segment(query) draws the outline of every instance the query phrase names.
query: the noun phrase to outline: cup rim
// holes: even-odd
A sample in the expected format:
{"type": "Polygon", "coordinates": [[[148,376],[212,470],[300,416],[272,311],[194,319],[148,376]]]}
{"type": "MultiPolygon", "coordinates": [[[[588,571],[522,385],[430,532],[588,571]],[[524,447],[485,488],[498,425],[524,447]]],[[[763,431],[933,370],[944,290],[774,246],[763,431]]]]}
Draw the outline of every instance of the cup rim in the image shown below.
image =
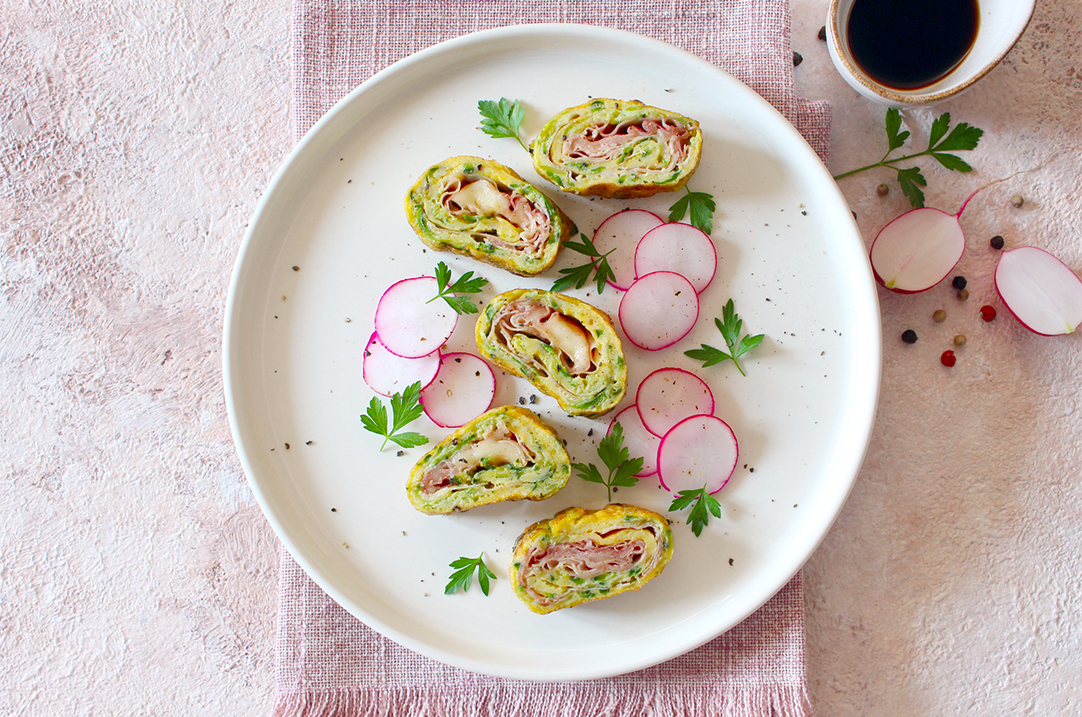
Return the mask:
{"type": "Polygon", "coordinates": [[[843,47],[837,29],[838,6],[842,0],[830,0],[827,17],[827,32],[831,42],[835,49],[834,56],[843,64],[847,74],[867,90],[892,103],[917,106],[938,103],[967,89],[984,76],[1003,60],[1019,41],[1032,20],[1035,8],[1035,0],[1031,0],[1030,9],[1025,21],[1011,42],[988,63],[962,82],[949,88],[930,93],[911,92],[907,93],[892,89],[873,81],[852,61],[847,48],[843,47]]]}

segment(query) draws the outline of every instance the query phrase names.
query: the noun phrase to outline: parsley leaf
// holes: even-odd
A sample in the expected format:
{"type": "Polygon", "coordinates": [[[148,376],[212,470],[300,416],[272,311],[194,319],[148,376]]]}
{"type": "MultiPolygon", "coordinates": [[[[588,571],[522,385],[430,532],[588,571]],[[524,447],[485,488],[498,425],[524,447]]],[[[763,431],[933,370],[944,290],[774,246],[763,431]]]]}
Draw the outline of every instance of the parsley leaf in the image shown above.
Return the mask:
{"type": "Polygon", "coordinates": [[[450,595],[460,590],[467,591],[472,583],[473,573],[477,570],[477,581],[484,596],[489,596],[490,580],[497,579],[495,574],[490,570],[484,562],[484,553],[483,552],[476,558],[461,557],[451,562],[449,567],[454,568],[449,581],[445,587],[445,594],[450,595]]]}
{"type": "Polygon", "coordinates": [[[572,466],[583,480],[604,485],[608,490],[608,501],[612,501],[612,488],[617,487],[633,487],[638,481],[636,474],[642,471],[644,460],[641,456],[631,460],[629,449],[623,445],[623,434],[621,425],[617,422],[612,427],[609,433],[600,440],[597,449],[598,455],[608,470],[608,478],[604,478],[598,468],[594,464],[573,463],[572,466]]]}
{"type": "Polygon", "coordinates": [[[385,438],[379,450],[383,451],[389,440],[404,448],[414,447],[428,443],[428,438],[421,434],[412,432],[399,433],[401,429],[421,416],[424,411],[419,399],[421,388],[420,382],[416,382],[400,393],[393,394],[391,398],[391,407],[392,423],[388,424],[387,409],[377,397],[372,398],[365,414],[361,415],[361,421],[365,429],[385,438]]]}
{"type": "Polygon", "coordinates": [[[468,271],[451,285],[451,271],[445,263],[441,261],[436,266],[435,271],[438,287],[438,294],[426,304],[441,298],[459,315],[470,314],[479,312],[478,308],[470,298],[457,296],[454,294],[463,293],[478,293],[489,282],[481,276],[474,277],[472,271],[468,271]]]}
{"type": "Polygon", "coordinates": [[[760,345],[765,337],[765,334],[753,335],[745,335],[741,338],[742,321],[735,312],[733,300],[731,298],[723,308],[722,319],[715,318],[715,324],[723,337],[729,352],[704,344],[698,349],[688,350],[684,354],[697,361],[703,361],[703,369],[726,360],[732,360],[742,375],[746,375],[737,359],[760,345]]]}
{"type": "Polygon", "coordinates": [[[669,222],[680,222],[686,214],[690,213],[690,223],[705,233],[710,234],[712,230],[712,216],[717,207],[712,195],[704,192],[693,192],[685,186],[687,193],[676,201],[670,208],[669,222]]]}
{"type": "Polygon", "coordinates": [[[477,105],[482,117],[481,128],[488,136],[495,138],[515,138],[527,152],[531,151],[521,138],[519,133],[526,109],[520,100],[512,101],[502,97],[498,102],[490,100],[480,100],[477,105]]]}
{"type": "Polygon", "coordinates": [[[901,117],[899,109],[891,108],[886,113],[885,124],[888,146],[887,152],[879,162],[833,176],[837,180],[875,167],[883,167],[895,170],[900,187],[913,207],[923,207],[925,196],[920,188],[927,184],[918,167],[902,168],[893,165],[923,156],[930,156],[946,169],[966,173],[974,169],[967,162],[949,152],[974,150],[983,135],[983,130],[963,122],[950,129],[950,112],[944,113],[935,119],[930,129],[928,147],[923,151],[888,160],[891,153],[902,146],[911,134],[907,131],[900,131],[901,117]]]}
{"type": "Polygon", "coordinates": [[[565,241],[562,246],[592,258],[592,261],[582,265],[559,270],[559,273],[565,275],[555,281],[551,287],[552,291],[564,291],[571,287],[582,288],[593,276],[598,294],[603,292],[607,281],[615,281],[615,276],[608,261],[608,256],[613,252],[615,248],[604,254],[600,253],[591,240],[584,233],[580,233],[581,242],[565,241]]]}
{"type": "Polygon", "coordinates": [[[678,511],[686,509],[690,506],[691,510],[687,520],[695,536],[700,536],[703,528],[708,524],[710,513],[720,520],[721,516],[721,505],[714,497],[707,493],[705,486],[703,488],[680,491],[669,507],[668,511],[678,511]]]}

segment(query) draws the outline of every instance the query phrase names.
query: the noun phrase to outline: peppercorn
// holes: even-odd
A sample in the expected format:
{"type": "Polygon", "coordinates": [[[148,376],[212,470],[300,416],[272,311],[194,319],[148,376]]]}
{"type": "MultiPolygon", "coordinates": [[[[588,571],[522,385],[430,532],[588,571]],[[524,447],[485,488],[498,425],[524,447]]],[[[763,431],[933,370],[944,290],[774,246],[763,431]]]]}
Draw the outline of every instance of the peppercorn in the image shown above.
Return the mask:
{"type": "Polygon", "coordinates": [[[956,289],[961,290],[966,288],[967,284],[967,280],[962,276],[955,276],[952,281],[952,286],[956,289]]]}
{"type": "Polygon", "coordinates": [[[996,318],[996,311],[993,306],[986,305],[981,307],[980,312],[982,319],[986,322],[990,322],[996,318]]]}
{"type": "Polygon", "coordinates": [[[943,352],[940,359],[942,364],[947,367],[953,367],[956,363],[956,358],[955,354],[952,350],[948,350],[943,352]]]}
{"type": "Polygon", "coordinates": [[[1004,246],[1004,238],[1000,235],[996,235],[990,240],[991,248],[998,250],[1002,250],[1004,246]]]}
{"type": "Polygon", "coordinates": [[[819,31],[817,36],[820,41],[826,41],[827,35],[826,27],[822,26],[819,31]]]}
{"type": "Polygon", "coordinates": [[[941,323],[946,320],[947,315],[945,311],[941,309],[937,309],[933,314],[933,320],[937,323],[941,323]]]}
{"type": "Polygon", "coordinates": [[[1010,201],[1011,205],[1015,208],[1021,208],[1024,203],[1024,198],[1020,195],[1014,195],[1010,201]]]}
{"type": "Polygon", "coordinates": [[[876,189],[877,195],[882,197],[889,193],[889,186],[884,183],[880,183],[876,189]]]}
{"type": "Polygon", "coordinates": [[[967,289],[963,288],[957,292],[957,296],[960,300],[964,301],[968,299],[969,293],[967,289]]]}
{"type": "Polygon", "coordinates": [[[909,330],[904,331],[901,337],[904,342],[908,344],[914,344],[918,339],[916,332],[911,329],[907,329],[909,330]]]}
{"type": "Polygon", "coordinates": [[[961,334],[954,336],[953,342],[955,346],[962,347],[968,342],[965,336],[961,334]]]}
{"type": "Polygon", "coordinates": [[[793,55],[792,60],[794,67],[798,66],[802,63],[803,59],[802,55],[795,51],[791,54],[793,55]]]}

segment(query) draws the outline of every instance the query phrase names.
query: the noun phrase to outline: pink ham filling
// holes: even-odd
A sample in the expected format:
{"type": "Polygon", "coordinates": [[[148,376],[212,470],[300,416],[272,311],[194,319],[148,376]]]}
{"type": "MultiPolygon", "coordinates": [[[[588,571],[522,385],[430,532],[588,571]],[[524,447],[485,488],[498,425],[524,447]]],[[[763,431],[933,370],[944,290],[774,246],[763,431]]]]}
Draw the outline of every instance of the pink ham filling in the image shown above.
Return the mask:
{"type": "MultiPolygon", "coordinates": [[[[573,543],[557,543],[544,548],[536,548],[526,556],[520,575],[520,583],[538,604],[547,606],[559,601],[561,597],[552,598],[539,594],[529,585],[528,576],[534,573],[562,570],[578,578],[589,579],[609,572],[625,572],[640,563],[646,549],[644,541],[637,539],[599,546],[589,539],[573,543]]],[[[647,574],[653,569],[652,565],[642,566],[640,574],[647,574]]]]}
{"type": "Polygon", "coordinates": [[[457,476],[472,475],[480,469],[482,459],[487,459],[486,467],[511,464],[522,466],[526,465],[533,460],[533,456],[529,450],[518,441],[518,437],[505,427],[499,427],[475,445],[468,446],[437,464],[424,474],[421,483],[422,492],[430,494],[452,485],[452,480],[457,476]]]}
{"type": "Polygon", "coordinates": [[[483,178],[471,180],[465,177],[457,177],[444,187],[441,201],[446,211],[455,216],[467,214],[482,216],[489,215],[501,216],[519,229],[518,242],[510,243],[494,234],[484,234],[484,241],[508,250],[536,254],[542,253],[551,232],[551,222],[547,214],[522,195],[504,191],[491,181],[483,178]],[[478,202],[477,194],[496,198],[490,203],[478,202]],[[478,187],[470,187],[479,181],[489,185],[477,192],[478,187]]]}
{"type": "Polygon", "coordinates": [[[513,334],[524,334],[546,341],[561,352],[561,359],[568,371],[575,376],[588,373],[596,368],[596,347],[588,332],[577,322],[551,308],[530,300],[520,299],[502,307],[493,320],[494,328],[501,336],[505,345],[509,345],[513,334]]]}
{"type": "Polygon", "coordinates": [[[623,147],[646,136],[657,136],[660,142],[666,145],[668,150],[669,167],[673,167],[686,157],[690,133],[685,127],[670,120],[643,120],[637,123],[624,123],[602,127],[592,127],[566,139],[563,146],[565,156],[572,159],[585,158],[601,161],[616,159],[623,147]]]}

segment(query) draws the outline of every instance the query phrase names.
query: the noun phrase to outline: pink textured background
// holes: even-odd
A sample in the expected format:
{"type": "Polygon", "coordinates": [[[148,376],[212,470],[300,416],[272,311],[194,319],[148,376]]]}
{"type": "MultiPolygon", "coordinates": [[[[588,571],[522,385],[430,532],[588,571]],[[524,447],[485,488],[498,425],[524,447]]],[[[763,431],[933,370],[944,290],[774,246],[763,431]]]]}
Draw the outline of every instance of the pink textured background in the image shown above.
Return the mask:
{"type": "MultiPolygon", "coordinates": [[[[125,714],[266,714],[272,700],[278,545],[251,496],[232,448],[221,395],[220,338],[225,294],[234,255],[255,202],[289,147],[288,2],[130,2],[124,5],[0,0],[0,378],[0,409],[0,713],[18,715],[125,714]]],[[[807,642],[811,694],[819,715],[1073,715],[1082,712],[1082,595],[1077,586],[1082,554],[1082,335],[1046,340],[1029,334],[1005,315],[986,325],[975,314],[982,302],[1000,306],[991,289],[990,235],[1049,249],[1082,271],[1082,120],[1082,7],[1041,0],[1031,27],[1006,62],[962,98],[910,115],[916,145],[939,110],[987,130],[968,177],[926,167],[929,205],[952,210],[978,185],[1044,161],[1058,147],[1074,147],[1074,154],[980,194],[962,218],[971,245],[958,270],[970,279],[971,299],[960,305],[946,285],[912,298],[881,293],[886,341],[882,403],[869,458],[839,521],[806,568],[807,642]],[[970,338],[953,371],[938,366],[937,356],[959,331],[970,338]],[[914,347],[896,340],[906,327],[922,336],[914,347]],[[942,306],[951,316],[934,326],[929,315],[942,306]],[[1008,205],[1016,192],[1027,199],[1021,210],[1008,205]]],[[[827,0],[791,0],[798,95],[833,102],[832,170],[873,162],[882,154],[882,110],[861,99],[838,79],[817,36],[827,0]]],[[[888,175],[866,174],[841,182],[867,240],[907,205],[896,189],[879,199],[874,187],[888,175]]]]}

